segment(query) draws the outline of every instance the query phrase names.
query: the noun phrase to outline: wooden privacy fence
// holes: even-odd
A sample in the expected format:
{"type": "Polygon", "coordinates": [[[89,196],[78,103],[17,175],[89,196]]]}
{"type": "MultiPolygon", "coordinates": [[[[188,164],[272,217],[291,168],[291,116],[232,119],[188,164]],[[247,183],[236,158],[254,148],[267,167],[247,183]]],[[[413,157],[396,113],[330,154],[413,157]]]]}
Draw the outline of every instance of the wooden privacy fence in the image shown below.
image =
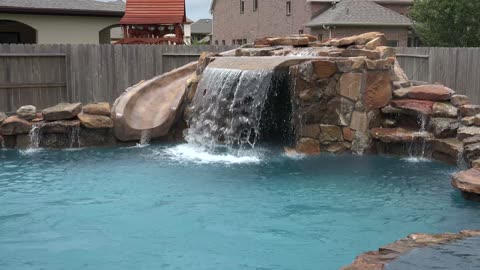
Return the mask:
{"type": "Polygon", "coordinates": [[[438,82],[443,84],[462,94],[468,95],[474,103],[480,103],[480,48],[444,48],[427,47],[423,48],[397,48],[397,58],[400,64],[410,79],[415,80],[424,81],[432,83],[438,82]]]}
{"type": "Polygon", "coordinates": [[[202,51],[220,52],[234,49],[234,46],[182,46],[150,45],[48,45],[0,44],[0,111],[12,112],[22,105],[31,104],[41,109],[54,105],[60,102],[80,102],[84,103],[102,101],[107,101],[111,103],[126,89],[142,80],[149,79],[196,60],[202,51]]]}

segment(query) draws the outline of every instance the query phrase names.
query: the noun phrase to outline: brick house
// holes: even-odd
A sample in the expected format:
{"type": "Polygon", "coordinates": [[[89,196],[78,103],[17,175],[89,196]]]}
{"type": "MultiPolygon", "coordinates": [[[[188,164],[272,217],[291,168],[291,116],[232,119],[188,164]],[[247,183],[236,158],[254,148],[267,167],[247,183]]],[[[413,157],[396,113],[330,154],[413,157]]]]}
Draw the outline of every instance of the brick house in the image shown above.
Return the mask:
{"type": "Polygon", "coordinates": [[[402,46],[417,45],[411,29],[412,23],[407,16],[413,0],[212,0],[211,9],[213,16],[213,44],[243,44],[264,36],[275,36],[306,33],[314,35],[323,40],[348,36],[359,33],[375,31],[384,32],[391,46],[402,46]]]}

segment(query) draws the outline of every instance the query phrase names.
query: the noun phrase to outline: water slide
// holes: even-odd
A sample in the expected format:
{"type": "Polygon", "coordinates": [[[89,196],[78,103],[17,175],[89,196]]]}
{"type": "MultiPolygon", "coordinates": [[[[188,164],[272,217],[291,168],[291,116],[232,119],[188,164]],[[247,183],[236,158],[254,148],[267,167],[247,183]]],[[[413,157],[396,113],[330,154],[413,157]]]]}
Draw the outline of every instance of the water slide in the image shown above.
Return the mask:
{"type": "MultiPolygon", "coordinates": [[[[181,117],[181,109],[186,93],[186,83],[188,79],[196,70],[197,62],[193,62],[179,68],[149,80],[141,82],[127,89],[115,102],[112,110],[112,114],[115,124],[114,131],[116,138],[122,141],[139,141],[146,131],[151,138],[159,138],[167,135],[178,117],[181,117]]],[[[223,56],[217,58],[208,66],[212,68],[232,70],[272,70],[279,67],[286,67],[306,60],[309,58],[289,57],[233,57],[223,56]]],[[[224,55],[231,52],[225,52],[224,55]]]]}
{"type": "Polygon", "coordinates": [[[122,141],[131,141],[140,140],[143,132],[148,132],[152,138],[157,138],[166,136],[177,118],[180,117],[180,108],[187,92],[185,92],[187,79],[195,72],[197,66],[197,62],[193,62],[179,68],[146,81],[141,82],[127,89],[115,102],[113,106],[112,113],[115,125],[114,130],[115,136],[122,141]]]}

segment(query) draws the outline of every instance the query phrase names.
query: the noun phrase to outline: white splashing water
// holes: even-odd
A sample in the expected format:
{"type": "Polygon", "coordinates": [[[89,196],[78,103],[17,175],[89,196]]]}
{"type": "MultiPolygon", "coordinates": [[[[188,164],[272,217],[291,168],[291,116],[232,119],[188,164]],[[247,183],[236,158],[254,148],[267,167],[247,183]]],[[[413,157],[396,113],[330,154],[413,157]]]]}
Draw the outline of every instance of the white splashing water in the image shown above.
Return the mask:
{"type": "Polygon", "coordinates": [[[41,135],[41,129],[42,125],[40,124],[33,124],[31,129],[29,133],[30,141],[30,148],[33,149],[38,149],[40,145],[41,135]]]}
{"type": "Polygon", "coordinates": [[[231,146],[236,145],[248,145],[253,148],[257,139],[259,136],[262,112],[266,100],[273,75],[273,70],[235,70],[229,69],[207,68],[204,72],[193,101],[194,107],[191,124],[185,135],[187,142],[209,148],[213,148],[219,143],[231,146]]]}
{"type": "Polygon", "coordinates": [[[426,124],[429,117],[423,114],[420,114],[419,117],[418,122],[420,125],[419,131],[412,134],[417,138],[408,144],[408,151],[409,157],[404,159],[410,162],[422,162],[429,161],[430,157],[427,154],[427,140],[426,138],[428,134],[426,130],[426,124]]]}
{"type": "Polygon", "coordinates": [[[193,144],[182,144],[177,146],[171,147],[164,150],[160,153],[163,157],[164,153],[173,160],[188,164],[192,163],[203,164],[210,164],[214,163],[223,164],[239,164],[260,163],[262,160],[262,155],[261,151],[247,150],[240,150],[234,151],[228,150],[223,153],[213,152],[209,149],[204,148],[193,144]]]}
{"type": "Polygon", "coordinates": [[[135,146],[140,147],[144,147],[149,145],[151,140],[151,130],[142,130],[140,139],[139,143],[135,146]]]}

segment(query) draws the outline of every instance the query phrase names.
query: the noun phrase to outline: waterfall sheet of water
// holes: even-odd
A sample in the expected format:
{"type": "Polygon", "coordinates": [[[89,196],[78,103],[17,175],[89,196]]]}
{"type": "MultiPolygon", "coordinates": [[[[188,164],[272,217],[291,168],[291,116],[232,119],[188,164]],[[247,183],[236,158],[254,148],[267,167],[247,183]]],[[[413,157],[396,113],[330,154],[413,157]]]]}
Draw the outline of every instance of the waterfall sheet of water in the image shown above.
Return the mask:
{"type": "Polygon", "coordinates": [[[81,148],[80,137],[80,126],[78,125],[79,126],[74,126],[69,129],[70,133],[68,134],[69,140],[69,148],[81,148]]]}
{"type": "Polygon", "coordinates": [[[198,86],[196,94],[193,101],[194,108],[190,126],[185,135],[186,140],[190,143],[201,145],[208,148],[212,148],[219,143],[229,146],[245,145],[253,147],[260,136],[261,117],[269,91],[273,76],[273,70],[235,70],[229,69],[207,68],[204,72],[202,80],[198,86]]]}
{"type": "Polygon", "coordinates": [[[141,135],[139,143],[137,145],[138,147],[142,147],[147,146],[150,144],[151,138],[151,130],[142,130],[141,133],[141,135]]]}
{"type": "Polygon", "coordinates": [[[419,114],[418,119],[418,123],[420,126],[419,130],[413,134],[417,138],[415,138],[408,144],[408,148],[409,160],[414,161],[420,161],[429,160],[431,156],[427,148],[427,142],[426,135],[428,134],[426,130],[426,125],[429,117],[423,114],[419,114]]]}
{"type": "Polygon", "coordinates": [[[30,141],[30,148],[32,149],[36,149],[40,147],[41,133],[40,133],[42,125],[38,124],[33,124],[31,129],[29,133],[30,141]]]}

